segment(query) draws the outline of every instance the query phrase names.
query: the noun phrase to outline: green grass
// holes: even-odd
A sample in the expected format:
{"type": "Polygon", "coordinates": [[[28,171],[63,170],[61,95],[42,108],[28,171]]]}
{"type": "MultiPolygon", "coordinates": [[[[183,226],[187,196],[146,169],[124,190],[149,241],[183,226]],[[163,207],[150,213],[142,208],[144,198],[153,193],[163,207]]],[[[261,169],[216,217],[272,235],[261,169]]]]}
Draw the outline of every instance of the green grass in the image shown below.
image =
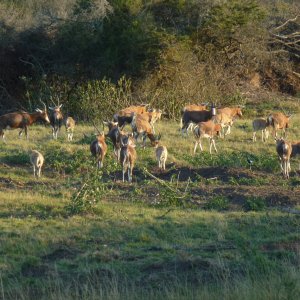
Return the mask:
{"type": "MultiPolygon", "coordinates": [[[[7,131],[7,144],[0,143],[0,299],[206,299],[296,299],[300,292],[299,255],[299,215],[282,212],[281,207],[290,206],[298,207],[299,179],[293,171],[290,180],[285,180],[281,177],[273,141],[252,143],[251,139],[250,120],[240,120],[235,123],[232,135],[225,139],[217,139],[218,154],[208,155],[208,141],[203,141],[205,152],[193,155],[193,137],[182,138],[177,130],[178,126],[172,122],[161,122],[157,127],[157,132],[162,132],[162,143],[168,147],[169,155],[166,172],[159,171],[155,162],[154,149],[149,147],[144,150],[137,146],[138,159],[132,184],[121,182],[120,166],[115,164],[110,143],[103,171],[97,173],[94,160],[90,157],[89,148],[90,138],[83,137],[83,133],[88,134],[94,133],[91,126],[78,126],[72,143],[67,142],[63,130],[58,141],[52,141],[49,128],[34,126],[30,128],[28,141],[17,139],[17,131],[7,131]],[[33,177],[28,155],[29,149],[37,149],[45,155],[45,166],[41,180],[33,177]],[[248,156],[254,161],[251,171],[246,160],[248,156]],[[151,178],[144,168],[154,175],[156,179],[151,178]],[[84,196],[78,194],[84,185],[84,196]]],[[[300,125],[297,117],[290,131],[291,139],[297,139],[297,129],[300,125]]],[[[293,161],[291,169],[295,170],[297,161],[293,161]]]]}

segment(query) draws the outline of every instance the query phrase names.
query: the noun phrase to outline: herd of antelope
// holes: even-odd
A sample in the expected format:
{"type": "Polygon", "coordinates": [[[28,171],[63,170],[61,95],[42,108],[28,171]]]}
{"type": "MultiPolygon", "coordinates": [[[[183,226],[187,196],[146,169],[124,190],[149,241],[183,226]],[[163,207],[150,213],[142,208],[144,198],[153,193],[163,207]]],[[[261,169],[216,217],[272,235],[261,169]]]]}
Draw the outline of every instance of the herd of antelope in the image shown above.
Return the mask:
{"type": "MultiPolygon", "coordinates": [[[[95,140],[90,145],[90,153],[96,158],[98,168],[102,168],[104,159],[107,152],[106,138],[110,139],[113,145],[113,151],[116,158],[122,167],[122,178],[124,183],[126,172],[128,177],[128,181],[132,182],[132,175],[137,157],[136,146],[139,136],[142,141],[142,147],[145,148],[147,137],[155,150],[155,156],[158,162],[159,168],[165,170],[168,153],[167,147],[160,143],[161,134],[156,135],[154,125],[162,116],[162,111],[158,109],[147,109],[148,105],[139,105],[125,108],[113,115],[112,120],[103,122],[108,129],[108,133],[100,132],[94,123],[94,126],[98,133],[95,140]],[[123,131],[126,124],[131,126],[132,132],[130,133],[123,131]]],[[[209,139],[210,148],[209,151],[212,152],[212,146],[217,153],[215,141],[216,136],[225,138],[226,135],[230,134],[232,125],[237,117],[242,117],[242,106],[234,107],[216,108],[213,103],[209,109],[206,105],[196,105],[192,104],[183,108],[181,118],[181,129],[182,135],[188,135],[188,131],[192,130],[195,138],[194,151],[195,154],[198,145],[203,152],[201,141],[203,137],[209,139]]],[[[48,114],[46,104],[41,101],[44,107],[44,110],[38,109],[32,113],[22,111],[10,113],[0,116],[0,134],[5,143],[5,135],[4,131],[8,129],[21,129],[19,133],[20,139],[24,129],[26,138],[28,138],[28,127],[39,120],[52,126],[53,139],[57,139],[62,124],[65,124],[67,135],[67,140],[72,142],[75,125],[75,120],[71,117],[64,119],[61,109],[63,104],[48,107],[50,111],[49,117],[48,114]]],[[[290,166],[290,158],[300,153],[300,142],[290,142],[286,140],[286,130],[289,126],[290,117],[280,112],[275,112],[270,114],[267,118],[260,118],[256,119],[252,122],[253,130],[253,142],[255,142],[257,132],[261,130],[261,138],[264,143],[269,138],[269,130],[272,129],[273,135],[276,141],[276,149],[280,162],[281,169],[285,178],[289,178],[290,166]],[[277,138],[278,130],[282,130],[284,138],[277,138]]],[[[36,150],[30,151],[30,161],[33,166],[34,176],[41,177],[41,169],[44,162],[44,158],[42,154],[36,150]]]]}

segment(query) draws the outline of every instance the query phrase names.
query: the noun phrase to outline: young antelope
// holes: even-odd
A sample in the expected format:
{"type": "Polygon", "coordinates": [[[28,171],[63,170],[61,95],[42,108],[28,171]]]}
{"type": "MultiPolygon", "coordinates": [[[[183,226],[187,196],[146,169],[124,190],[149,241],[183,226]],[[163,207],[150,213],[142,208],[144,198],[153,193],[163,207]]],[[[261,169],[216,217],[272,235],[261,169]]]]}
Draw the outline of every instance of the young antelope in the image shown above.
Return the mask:
{"type": "Polygon", "coordinates": [[[276,140],[276,149],[280,162],[280,166],[283,173],[284,178],[288,179],[289,177],[289,173],[291,169],[290,166],[290,159],[292,152],[292,146],[291,142],[285,141],[285,140],[281,138],[276,140]]]}
{"type": "MultiPolygon", "coordinates": [[[[160,145],[159,146],[159,141],[158,139],[155,143],[155,152],[156,158],[158,162],[158,167],[161,169],[165,170],[165,164],[167,159],[168,153],[166,146],[160,145]]],[[[160,136],[159,137],[160,139],[160,136]]]]}
{"type": "Polygon", "coordinates": [[[122,176],[123,183],[125,180],[125,176],[126,170],[128,173],[128,181],[132,183],[132,175],[135,162],[137,156],[136,154],[135,145],[132,137],[126,135],[122,136],[120,141],[121,145],[120,156],[120,162],[122,166],[122,172],[123,178],[122,176]]]}
{"type": "Polygon", "coordinates": [[[100,169],[103,165],[103,161],[107,151],[107,145],[105,141],[105,136],[103,131],[101,134],[100,132],[96,139],[91,143],[90,148],[91,154],[96,158],[97,162],[97,167],[100,169]]]}
{"type": "Polygon", "coordinates": [[[75,121],[72,117],[68,117],[66,120],[65,127],[66,125],[67,139],[68,141],[72,141],[73,140],[73,136],[75,125],[75,121]]]}
{"type": "Polygon", "coordinates": [[[262,118],[257,119],[253,120],[252,124],[253,128],[253,135],[252,139],[254,143],[256,140],[256,135],[257,131],[261,130],[261,137],[263,142],[264,142],[268,139],[269,135],[269,129],[268,131],[269,124],[267,120],[262,118]]]}
{"type": "Polygon", "coordinates": [[[40,177],[41,175],[41,169],[44,163],[44,158],[42,154],[36,150],[32,150],[30,153],[30,161],[33,167],[33,173],[35,178],[35,176],[40,177]]]}

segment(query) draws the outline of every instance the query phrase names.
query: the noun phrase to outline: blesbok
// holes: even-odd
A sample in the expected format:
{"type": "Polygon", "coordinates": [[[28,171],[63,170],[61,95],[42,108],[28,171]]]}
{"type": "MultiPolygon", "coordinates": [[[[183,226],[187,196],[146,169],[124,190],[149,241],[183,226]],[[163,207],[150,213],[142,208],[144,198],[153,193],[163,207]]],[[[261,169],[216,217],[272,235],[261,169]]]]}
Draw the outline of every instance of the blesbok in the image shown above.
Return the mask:
{"type": "Polygon", "coordinates": [[[162,113],[163,112],[159,109],[153,109],[149,110],[150,111],[144,113],[143,116],[148,116],[148,120],[152,128],[153,133],[155,134],[155,130],[154,125],[157,121],[161,119],[162,113]]]}
{"type": "Polygon", "coordinates": [[[94,124],[95,129],[98,131],[98,134],[96,138],[90,145],[90,149],[92,156],[94,156],[95,157],[97,162],[97,166],[99,169],[102,168],[103,164],[104,158],[107,152],[107,145],[105,141],[105,137],[104,132],[100,132],[94,124]]]}
{"type": "Polygon", "coordinates": [[[216,137],[214,136],[220,136],[221,130],[222,128],[220,124],[215,123],[211,120],[205,122],[201,122],[195,126],[194,131],[193,129],[195,140],[194,153],[195,155],[198,144],[202,152],[203,148],[201,143],[201,139],[204,138],[209,138],[210,148],[210,155],[212,151],[212,147],[213,145],[216,153],[217,151],[214,138],[216,137]]]}
{"type": "Polygon", "coordinates": [[[137,156],[135,148],[135,144],[131,136],[132,135],[122,135],[120,139],[121,148],[120,153],[120,162],[122,166],[122,177],[123,183],[125,180],[125,174],[127,170],[128,176],[128,181],[132,183],[132,176],[135,163],[137,156]]]}
{"type": "Polygon", "coordinates": [[[267,120],[263,118],[260,118],[253,120],[252,124],[253,130],[253,135],[252,139],[254,143],[256,140],[256,135],[257,131],[261,130],[261,138],[264,143],[268,138],[269,136],[268,124],[267,120]]]}
{"type": "Polygon", "coordinates": [[[276,149],[280,162],[280,166],[283,173],[284,178],[288,179],[289,177],[289,173],[291,169],[290,166],[290,159],[292,152],[292,146],[291,142],[286,141],[282,138],[278,139],[276,139],[276,149]]]}
{"type": "Polygon", "coordinates": [[[139,136],[142,136],[143,146],[144,149],[146,145],[146,137],[148,137],[150,141],[152,146],[155,146],[155,142],[157,141],[158,137],[154,135],[153,129],[147,119],[142,115],[133,113],[132,116],[132,120],[131,125],[134,136],[136,141],[137,141],[139,136]]]}
{"type": "Polygon", "coordinates": [[[160,145],[159,141],[161,137],[161,135],[160,134],[155,143],[155,155],[158,162],[158,167],[161,169],[165,170],[165,165],[167,158],[168,154],[167,147],[162,145],[160,145]]]}
{"type": "Polygon", "coordinates": [[[4,130],[11,129],[21,129],[19,133],[20,138],[24,129],[25,133],[26,139],[28,139],[28,132],[27,127],[38,121],[41,121],[46,123],[50,123],[50,121],[47,112],[46,105],[42,102],[44,106],[44,110],[38,109],[36,109],[36,111],[32,113],[22,112],[18,112],[10,113],[0,116],[0,136],[1,134],[3,141],[5,137],[4,130]]]}
{"type": "Polygon", "coordinates": [[[51,107],[49,105],[49,110],[51,110],[52,111],[50,115],[50,122],[52,129],[53,138],[56,139],[57,139],[58,135],[58,133],[63,123],[63,115],[61,111],[62,104],[51,107]]]}
{"type": "Polygon", "coordinates": [[[66,120],[65,125],[66,126],[67,138],[68,141],[72,141],[73,140],[73,136],[75,127],[75,121],[72,117],[68,117],[66,120]]]}
{"type": "Polygon", "coordinates": [[[187,135],[187,130],[190,124],[191,123],[195,123],[197,124],[201,122],[205,122],[210,120],[216,116],[216,109],[214,104],[212,104],[210,110],[196,111],[184,111],[182,119],[183,123],[182,128],[182,134],[185,132],[187,135]]]}
{"type": "Polygon", "coordinates": [[[221,108],[217,110],[217,114],[215,118],[216,123],[222,124],[221,125],[224,137],[229,134],[230,134],[234,119],[237,117],[242,117],[242,111],[241,107],[237,106],[239,107],[229,107],[221,108]],[[225,129],[227,126],[227,130],[225,133],[225,129]]]}
{"type": "MultiPolygon", "coordinates": [[[[180,128],[182,128],[183,124],[183,115],[185,111],[200,111],[207,110],[207,104],[204,104],[204,103],[200,105],[198,104],[190,104],[185,106],[181,111],[180,128]]],[[[189,129],[193,130],[193,127],[194,123],[190,123],[187,129],[187,132],[189,129]]]]}
{"type": "Polygon", "coordinates": [[[287,134],[286,133],[287,128],[289,128],[289,122],[291,115],[285,115],[284,113],[280,112],[275,112],[271,114],[270,114],[267,119],[268,126],[271,126],[273,129],[273,134],[276,139],[277,137],[277,132],[280,128],[283,132],[283,136],[286,137],[287,134]]]}
{"type": "Polygon", "coordinates": [[[109,131],[108,132],[105,136],[108,137],[112,141],[113,145],[113,150],[116,157],[119,162],[120,148],[120,140],[119,140],[121,133],[121,131],[118,125],[118,122],[108,121],[110,122],[103,121],[103,124],[107,126],[109,131]]]}
{"type": "Polygon", "coordinates": [[[39,177],[41,176],[41,170],[44,163],[44,157],[39,151],[35,150],[31,150],[29,156],[30,154],[30,161],[33,167],[33,175],[39,177]]]}
{"type": "Polygon", "coordinates": [[[130,124],[132,121],[132,115],[133,113],[140,114],[140,115],[146,113],[147,111],[147,106],[150,104],[141,104],[143,105],[131,106],[124,109],[123,109],[113,116],[113,120],[114,122],[118,122],[120,128],[123,129],[126,124],[130,124]]]}

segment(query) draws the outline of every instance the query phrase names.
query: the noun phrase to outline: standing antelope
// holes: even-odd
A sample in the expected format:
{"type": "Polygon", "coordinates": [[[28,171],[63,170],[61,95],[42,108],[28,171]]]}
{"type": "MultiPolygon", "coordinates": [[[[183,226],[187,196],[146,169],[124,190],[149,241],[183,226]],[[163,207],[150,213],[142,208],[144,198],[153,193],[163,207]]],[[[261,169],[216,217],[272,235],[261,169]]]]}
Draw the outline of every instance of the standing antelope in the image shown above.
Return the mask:
{"type": "Polygon", "coordinates": [[[10,113],[0,116],[0,136],[2,136],[3,141],[5,137],[4,130],[9,129],[15,129],[20,128],[19,136],[20,138],[24,129],[25,133],[26,139],[28,139],[28,134],[27,127],[38,121],[42,121],[46,123],[50,123],[50,121],[47,112],[46,105],[42,102],[44,105],[44,110],[36,109],[36,112],[31,113],[23,112],[18,112],[10,113]]]}
{"type": "Polygon", "coordinates": [[[92,155],[96,158],[97,162],[97,166],[99,169],[102,168],[103,165],[103,161],[107,151],[107,145],[105,141],[105,137],[104,132],[99,133],[101,132],[96,128],[95,124],[94,126],[98,132],[98,134],[95,140],[90,144],[90,150],[92,155]]]}
{"type": "Polygon", "coordinates": [[[123,183],[125,180],[125,176],[126,170],[128,173],[128,181],[132,183],[132,176],[133,170],[137,156],[134,142],[132,139],[132,137],[127,135],[123,135],[120,140],[121,145],[120,156],[120,162],[122,166],[122,177],[123,183]]]}
{"type": "Polygon", "coordinates": [[[63,121],[63,115],[61,111],[62,104],[52,107],[49,107],[49,108],[52,112],[50,116],[50,122],[52,129],[53,138],[56,139],[57,139],[58,133],[62,125],[63,121]]]}
{"type": "Polygon", "coordinates": [[[112,122],[114,121],[109,122],[103,121],[103,124],[107,126],[109,130],[109,131],[106,135],[106,137],[109,137],[113,144],[113,150],[115,155],[117,159],[117,161],[119,161],[120,151],[120,142],[119,138],[120,138],[121,131],[118,125],[118,122],[112,122]]]}
{"type": "Polygon", "coordinates": [[[230,134],[234,119],[237,117],[242,117],[242,112],[241,107],[237,106],[239,107],[229,107],[221,108],[217,110],[217,114],[215,118],[216,123],[217,123],[221,124],[222,130],[224,134],[224,137],[229,134],[230,134]],[[225,134],[225,131],[225,127],[227,127],[227,130],[225,134]]]}
{"type": "Polygon", "coordinates": [[[36,150],[32,150],[30,153],[30,161],[33,167],[33,173],[35,178],[35,176],[40,177],[41,175],[41,169],[44,163],[44,158],[42,154],[36,150]]]}
{"type": "Polygon", "coordinates": [[[66,126],[67,138],[68,141],[72,141],[73,140],[73,136],[75,127],[75,121],[72,117],[68,117],[66,120],[65,125],[66,126]]]}
{"type": "Polygon", "coordinates": [[[283,113],[279,112],[275,112],[271,114],[270,114],[267,119],[268,126],[272,126],[273,130],[273,134],[276,139],[277,137],[277,131],[281,128],[283,132],[283,136],[286,137],[286,130],[287,130],[289,126],[289,122],[291,115],[286,115],[283,113]]]}
{"type": "Polygon", "coordinates": [[[216,116],[216,109],[214,104],[212,104],[211,107],[210,111],[206,110],[198,111],[184,111],[182,118],[183,125],[182,128],[182,134],[185,132],[187,136],[187,130],[190,125],[190,123],[196,123],[204,122],[208,121],[212,119],[216,116]]]}
{"type": "Polygon", "coordinates": [[[279,157],[281,170],[282,170],[284,178],[288,179],[289,177],[289,173],[291,169],[290,166],[290,159],[292,152],[292,146],[291,142],[288,142],[281,138],[282,139],[276,139],[276,150],[279,157]]]}
{"type": "Polygon", "coordinates": [[[216,124],[211,120],[210,120],[206,122],[201,122],[195,126],[194,131],[195,142],[194,151],[195,155],[198,144],[202,152],[203,148],[201,143],[201,139],[204,138],[209,138],[210,148],[210,155],[212,151],[212,147],[213,145],[216,153],[217,151],[214,138],[216,135],[220,136],[221,129],[222,129],[220,124],[216,124]]]}
{"type": "Polygon", "coordinates": [[[159,141],[161,137],[160,133],[158,138],[156,142],[155,143],[155,155],[158,162],[158,167],[161,169],[165,170],[165,165],[167,158],[168,154],[167,147],[162,145],[159,145],[159,141]]]}
{"type": "Polygon", "coordinates": [[[253,128],[253,135],[252,139],[254,143],[256,140],[256,135],[257,131],[261,130],[261,138],[264,143],[268,138],[269,136],[269,132],[268,128],[269,126],[267,120],[263,118],[260,118],[253,120],[252,124],[253,128]]]}

